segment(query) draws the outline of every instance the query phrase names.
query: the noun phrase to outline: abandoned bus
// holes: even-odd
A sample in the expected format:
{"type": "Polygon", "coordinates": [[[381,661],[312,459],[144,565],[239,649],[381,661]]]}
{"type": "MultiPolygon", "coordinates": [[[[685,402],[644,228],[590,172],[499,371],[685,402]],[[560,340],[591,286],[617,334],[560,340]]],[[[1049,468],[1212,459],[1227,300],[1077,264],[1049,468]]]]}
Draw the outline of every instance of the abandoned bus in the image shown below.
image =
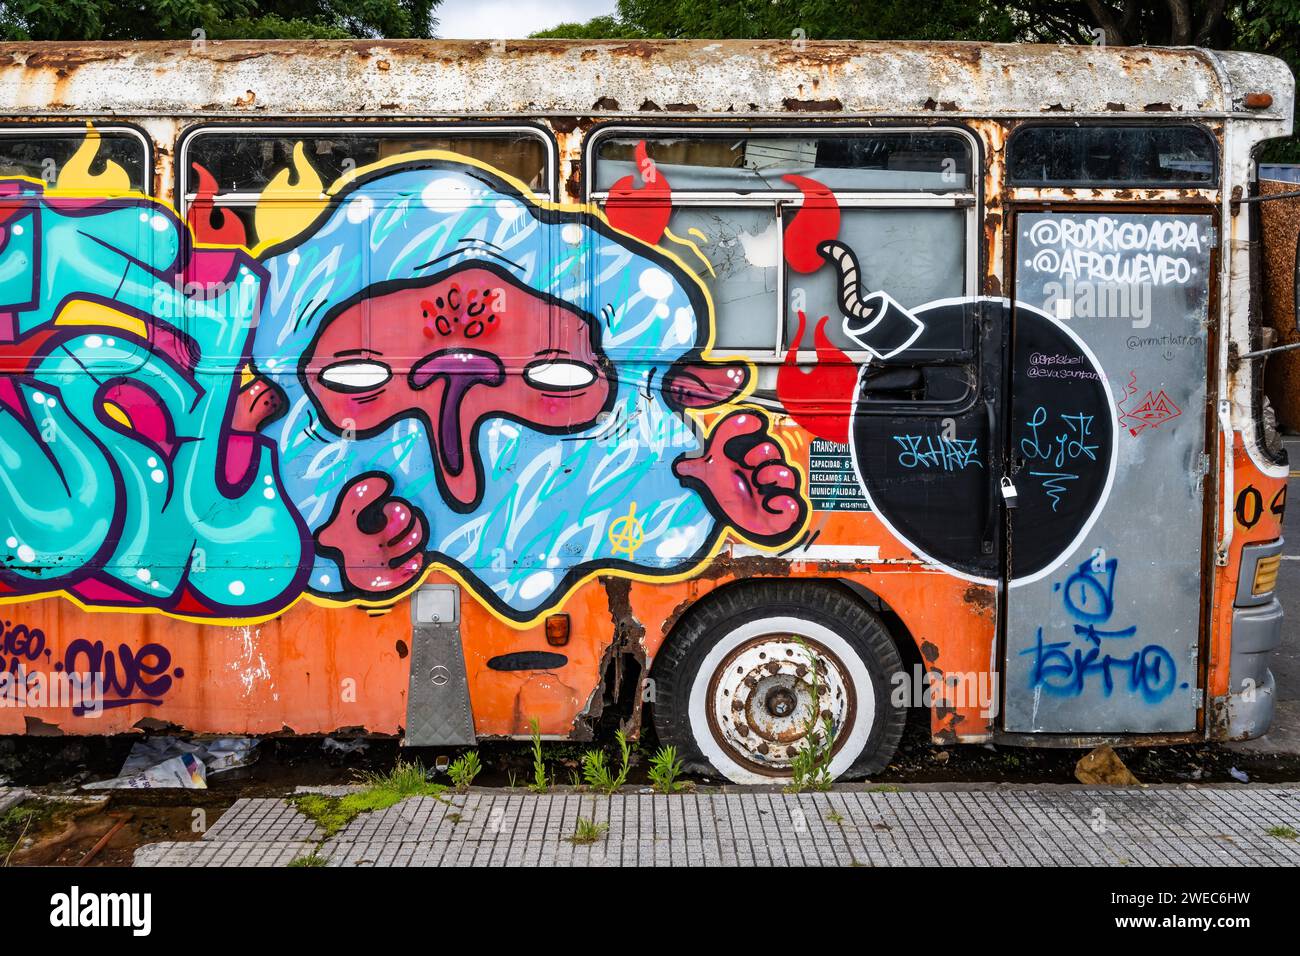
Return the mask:
{"type": "Polygon", "coordinates": [[[782,779],[801,748],[823,747],[836,777],[864,776],[888,764],[909,713],[926,713],[936,743],[1149,744],[1255,737],[1269,725],[1282,610],[1274,595],[1288,467],[1264,426],[1256,158],[1263,142],[1291,133],[1294,81],[1282,62],[1258,55],[1179,49],[824,42],[214,42],[11,44],[0,49],[0,633],[4,679],[0,733],[391,734],[411,746],[463,746],[491,738],[594,739],[619,727],[673,744],[696,771],[741,783],[782,779]]]}

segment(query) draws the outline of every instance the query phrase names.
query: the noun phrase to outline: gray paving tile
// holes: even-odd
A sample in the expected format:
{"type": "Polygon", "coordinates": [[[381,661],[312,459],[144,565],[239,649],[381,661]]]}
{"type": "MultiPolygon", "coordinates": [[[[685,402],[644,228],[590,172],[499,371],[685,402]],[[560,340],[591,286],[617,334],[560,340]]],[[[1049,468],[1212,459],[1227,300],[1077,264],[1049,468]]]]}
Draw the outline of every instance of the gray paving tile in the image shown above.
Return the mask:
{"type": "Polygon", "coordinates": [[[476,791],[439,798],[412,798],[382,812],[360,816],[328,842],[309,819],[281,799],[244,799],[236,802],[199,841],[157,844],[136,851],[139,866],[280,866],[314,849],[336,866],[757,866],[938,865],[942,866],[1065,865],[1093,866],[1300,865],[1300,841],[1269,835],[1272,827],[1300,828],[1300,787],[1191,787],[1115,790],[1059,788],[977,790],[841,791],[795,794],[748,791],[669,795],[476,791]],[[577,847],[571,842],[579,817],[610,825],[604,839],[577,847]]]}

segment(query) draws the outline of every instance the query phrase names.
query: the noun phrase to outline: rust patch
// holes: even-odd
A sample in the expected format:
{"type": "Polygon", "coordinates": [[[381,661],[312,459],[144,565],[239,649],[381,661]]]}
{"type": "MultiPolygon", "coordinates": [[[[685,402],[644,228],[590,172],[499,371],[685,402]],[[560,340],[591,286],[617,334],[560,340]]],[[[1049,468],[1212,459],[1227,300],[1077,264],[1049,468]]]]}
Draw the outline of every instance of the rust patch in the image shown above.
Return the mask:
{"type": "Polygon", "coordinates": [[[600,111],[618,111],[620,107],[618,102],[614,97],[603,96],[595,101],[592,107],[593,110],[600,111]]]}
{"type": "Polygon", "coordinates": [[[396,640],[395,649],[398,655],[399,659],[405,659],[409,653],[409,648],[405,641],[401,640],[396,640]]]}
{"type": "Polygon", "coordinates": [[[837,98],[814,100],[807,100],[791,98],[786,98],[782,101],[784,107],[787,111],[802,112],[835,112],[843,110],[843,103],[837,98]]]}
{"type": "Polygon", "coordinates": [[[939,657],[939,650],[936,645],[928,641],[923,641],[920,646],[920,650],[924,659],[932,665],[939,657]]]}
{"type": "MultiPolygon", "coordinates": [[[[596,691],[609,690],[609,704],[625,704],[627,716],[621,723],[621,729],[630,737],[638,737],[642,721],[645,682],[648,678],[647,656],[645,648],[646,627],[634,614],[631,605],[631,581],[625,578],[602,578],[613,625],[614,639],[602,657],[600,666],[601,684],[596,691]],[[635,697],[630,701],[623,700],[626,689],[626,669],[630,660],[636,664],[638,677],[635,687],[629,689],[635,697]],[[613,688],[604,688],[605,676],[609,669],[611,654],[613,666],[613,688]]],[[[598,709],[603,712],[605,694],[601,694],[598,709]]]]}
{"type": "Polygon", "coordinates": [[[336,728],[328,733],[326,736],[336,737],[359,736],[365,736],[369,733],[363,725],[350,725],[336,728]]]}
{"type": "Polygon", "coordinates": [[[965,720],[964,716],[948,708],[936,708],[936,714],[942,723],[938,729],[932,730],[931,739],[935,744],[957,744],[957,725],[965,720]]]}
{"type": "Polygon", "coordinates": [[[550,118],[550,124],[556,132],[563,134],[568,134],[573,132],[578,128],[579,124],[577,117],[558,116],[550,118]]]}
{"type": "Polygon", "coordinates": [[[631,603],[631,592],[632,582],[628,579],[616,577],[605,577],[600,579],[605,591],[612,621],[617,636],[624,637],[631,643],[639,645],[643,643],[646,631],[645,627],[634,615],[631,603]]]}
{"type": "Polygon", "coordinates": [[[121,58],[127,55],[127,49],[116,49],[88,44],[61,42],[48,42],[37,45],[34,49],[30,47],[23,62],[28,68],[37,69],[45,68],[60,71],[60,75],[65,75],[69,71],[73,71],[86,64],[121,58]]]}
{"type": "Polygon", "coordinates": [[[647,99],[640,105],[640,110],[644,112],[656,112],[662,110],[659,106],[651,100],[647,99]]]}
{"type": "Polygon", "coordinates": [[[1146,112],[1168,112],[1173,111],[1172,105],[1167,102],[1156,102],[1147,104],[1142,108],[1146,112]]]}
{"type": "Polygon", "coordinates": [[[695,604],[698,599],[696,596],[689,596],[673,608],[670,613],[665,617],[664,630],[665,635],[670,633],[682,616],[695,604]]]}
{"type": "Polygon", "coordinates": [[[972,584],[963,592],[963,600],[969,605],[975,608],[980,615],[992,619],[994,615],[996,600],[994,589],[989,586],[972,584]]]}
{"type": "Polygon", "coordinates": [[[727,577],[743,578],[757,576],[789,577],[791,573],[791,563],[785,558],[756,555],[736,558],[723,551],[712,560],[699,576],[711,580],[727,577]]]}
{"type": "Polygon", "coordinates": [[[570,166],[570,172],[565,183],[569,198],[574,201],[578,201],[578,197],[581,197],[582,177],[582,162],[576,159],[571,161],[570,166]]]}
{"type": "Polygon", "coordinates": [[[1109,102],[1105,105],[1107,110],[1121,112],[1126,111],[1126,105],[1123,103],[1113,102],[1109,102]]]}
{"type": "Polygon", "coordinates": [[[183,727],[176,723],[151,717],[143,717],[132,725],[136,729],[149,733],[173,734],[183,731],[183,727]]]}
{"type": "Polygon", "coordinates": [[[46,737],[63,736],[64,732],[58,725],[47,722],[37,717],[24,715],[25,725],[25,733],[30,736],[39,736],[46,737]]]}

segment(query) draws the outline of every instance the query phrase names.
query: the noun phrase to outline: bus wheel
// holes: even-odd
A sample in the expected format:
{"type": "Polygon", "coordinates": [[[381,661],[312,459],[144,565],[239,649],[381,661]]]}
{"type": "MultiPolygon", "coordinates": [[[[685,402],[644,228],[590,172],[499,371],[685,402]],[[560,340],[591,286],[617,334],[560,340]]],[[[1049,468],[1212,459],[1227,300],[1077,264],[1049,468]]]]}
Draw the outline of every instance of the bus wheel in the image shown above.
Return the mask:
{"type": "Polygon", "coordinates": [[[892,757],[904,729],[906,707],[891,698],[891,677],[904,669],[897,649],[881,619],[836,585],[813,582],[764,581],[727,588],[691,613],[676,630],[654,666],[654,723],[661,742],[674,745],[688,768],[744,784],[782,783],[792,779],[792,758],[809,744],[809,729],[816,724],[812,744],[820,748],[825,718],[832,722],[830,775],[856,779],[883,769],[892,757]]]}

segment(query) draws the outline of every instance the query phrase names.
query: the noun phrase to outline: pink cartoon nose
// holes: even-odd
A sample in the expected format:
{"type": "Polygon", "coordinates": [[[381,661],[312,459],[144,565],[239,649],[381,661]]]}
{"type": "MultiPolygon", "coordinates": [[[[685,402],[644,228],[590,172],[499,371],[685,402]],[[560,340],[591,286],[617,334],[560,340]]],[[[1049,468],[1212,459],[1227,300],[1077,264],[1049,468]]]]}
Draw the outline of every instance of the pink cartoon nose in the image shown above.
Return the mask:
{"type": "Polygon", "coordinates": [[[438,449],[444,467],[451,475],[459,475],[465,465],[462,444],[464,427],[461,411],[465,396],[476,386],[497,387],[505,381],[504,366],[495,355],[471,349],[440,350],[418,361],[409,372],[410,387],[416,391],[425,390],[441,379],[443,386],[435,420],[438,449]]]}

